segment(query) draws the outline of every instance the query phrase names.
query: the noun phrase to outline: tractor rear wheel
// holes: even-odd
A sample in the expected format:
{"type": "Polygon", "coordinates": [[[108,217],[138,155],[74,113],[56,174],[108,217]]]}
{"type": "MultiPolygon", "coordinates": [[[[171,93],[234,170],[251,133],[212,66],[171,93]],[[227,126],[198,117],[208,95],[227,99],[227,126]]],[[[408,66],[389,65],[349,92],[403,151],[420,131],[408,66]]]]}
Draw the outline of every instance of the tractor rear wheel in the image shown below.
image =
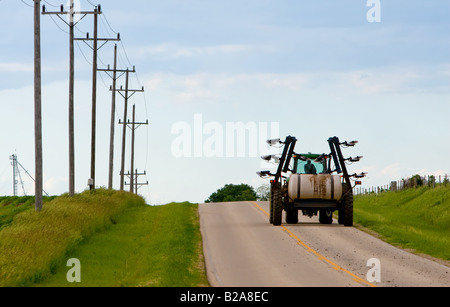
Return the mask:
{"type": "Polygon", "coordinates": [[[283,209],[282,204],[282,193],[281,188],[282,187],[273,189],[272,209],[273,219],[272,221],[274,226],[278,226],[281,225],[282,221],[282,213],[283,209]]]}
{"type": "Polygon", "coordinates": [[[273,187],[271,190],[270,196],[270,200],[269,215],[269,220],[270,224],[273,224],[273,187]]]}
{"type": "Polygon", "coordinates": [[[298,222],[298,210],[296,209],[286,209],[286,219],[285,217],[286,223],[291,224],[297,224],[298,222]]]}
{"type": "Polygon", "coordinates": [[[322,224],[332,224],[333,220],[333,212],[332,210],[322,209],[319,212],[319,222],[322,224]]]}
{"type": "Polygon", "coordinates": [[[273,206],[275,190],[280,190],[281,188],[281,184],[278,182],[271,182],[270,187],[271,187],[270,191],[270,195],[269,204],[270,204],[269,211],[269,220],[270,224],[273,224],[273,206]]]}
{"type": "Polygon", "coordinates": [[[344,226],[348,226],[349,227],[353,226],[353,195],[351,191],[344,195],[344,196],[341,202],[341,207],[339,210],[339,215],[338,220],[339,224],[344,224],[344,226]]]}

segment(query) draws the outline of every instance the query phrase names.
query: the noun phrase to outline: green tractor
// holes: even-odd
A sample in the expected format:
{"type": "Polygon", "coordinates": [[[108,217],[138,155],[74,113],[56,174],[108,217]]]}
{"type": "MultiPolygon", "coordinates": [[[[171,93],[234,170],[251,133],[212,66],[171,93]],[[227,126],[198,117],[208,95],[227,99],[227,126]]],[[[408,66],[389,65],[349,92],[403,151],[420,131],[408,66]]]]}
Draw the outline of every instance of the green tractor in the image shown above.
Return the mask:
{"type": "Polygon", "coordinates": [[[363,157],[345,158],[342,155],[341,147],[353,147],[358,141],[340,142],[336,136],[328,139],[331,153],[327,154],[315,154],[311,153],[303,154],[294,153],[294,149],[297,139],[289,135],[283,143],[280,139],[268,140],[269,145],[283,144],[284,148],[281,157],[270,155],[261,158],[268,161],[275,159],[279,161],[277,171],[273,175],[269,170],[256,173],[264,178],[270,178],[270,223],[276,226],[282,224],[282,212],[285,211],[285,220],[289,225],[298,223],[298,213],[311,217],[318,214],[320,223],[330,225],[333,221],[333,212],[338,210],[338,223],[347,226],[353,226],[353,188],[361,181],[356,181],[353,187],[350,178],[363,178],[367,173],[349,175],[346,166],[346,162],[357,162],[363,157]]]}

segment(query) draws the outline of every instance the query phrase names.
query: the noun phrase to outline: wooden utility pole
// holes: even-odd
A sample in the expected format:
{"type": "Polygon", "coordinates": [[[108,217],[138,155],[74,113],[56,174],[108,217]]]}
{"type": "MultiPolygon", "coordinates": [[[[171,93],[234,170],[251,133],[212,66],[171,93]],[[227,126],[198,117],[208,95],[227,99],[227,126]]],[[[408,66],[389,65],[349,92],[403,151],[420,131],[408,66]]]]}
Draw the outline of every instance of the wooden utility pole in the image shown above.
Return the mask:
{"type": "Polygon", "coordinates": [[[41,42],[40,33],[40,0],[34,0],[34,105],[35,117],[34,121],[35,139],[35,210],[39,212],[42,210],[43,204],[43,166],[42,133],[41,99],[41,53],[40,40],[41,42]]]}
{"type": "MultiPolygon", "coordinates": [[[[138,192],[139,187],[146,185],[148,185],[148,181],[144,182],[139,182],[138,178],[140,177],[138,176],[144,176],[146,175],[146,171],[142,172],[144,173],[139,173],[137,169],[136,169],[134,173],[134,193],[137,194],[138,192]]],[[[129,177],[130,177],[130,173],[129,171],[126,175],[129,177]]],[[[131,184],[125,183],[125,185],[129,185],[131,184]]]]}
{"type": "Polygon", "coordinates": [[[65,11],[62,4],[60,12],[46,12],[44,5],[42,15],[56,15],[65,23],[69,26],[70,31],[69,32],[69,64],[70,68],[69,69],[69,120],[68,118],[69,126],[69,195],[74,197],[75,191],[75,155],[74,132],[74,28],[78,22],[82,20],[88,14],[96,14],[99,12],[85,11],[76,12],[74,9],[74,0],[70,0],[70,7],[68,11],[65,11]],[[74,20],[74,15],[83,15],[76,23],[74,20]],[[69,23],[60,16],[63,15],[69,15],[69,23]]]}
{"type": "Polygon", "coordinates": [[[90,178],[92,181],[91,189],[95,189],[95,176],[96,154],[96,126],[97,84],[97,73],[98,69],[97,65],[98,59],[98,50],[104,46],[108,41],[116,41],[120,40],[120,34],[118,34],[117,38],[98,38],[98,15],[102,14],[101,7],[99,4],[94,10],[93,14],[94,16],[94,37],[89,39],[89,32],[86,38],[75,38],[75,40],[80,40],[84,42],[93,50],[92,79],[92,112],[91,135],[91,161],[90,178]],[[87,43],[88,40],[93,42],[92,46],[87,43]],[[102,45],[98,46],[98,41],[103,41],[102,45]]]}
{"type": "Polygon", "coordinates": [[[134,183],[134,161],[135,137],[135,131],[136,127],[135,118],[135,105],[133,104],[132,120],[131,127],[132,132],[131,151],[131,165],[130,169],[131,173],[130,182],[130,192],[133,193],[134,183]]]}
{"type": "Polygon", "coordinates": [[[138,190],[138,188],[144,185],[148,185],[148,181],[147,180],[144,184],[144,182],[139,182],[138,177],[141,176],[146,176],[146,171],[145,171],[142,173],[138,173],[136,168],[135,176],[136,178],[134,185],[135,185],[135,193],[137,196],[138,190]]]}
{"type": "Polygon", "coordinates": [[[69,24],[70,32],[69,36],[70,44],[69,48],[70,50],[69,87],[69,147],[69,194],[72,198],[75,193],[75,158],[74,135],[74,12],[74,1],[70,0],[70,12],[68,12],[69,16],[69,24]]]}
{"type": "Polygon", "coordinates": [[[130,192],[132,193],[134,192],[135,182],[134,164],[135,142],[135,130],[142,125],[148,125],[148,120],[145,122],[136,122],[135,119],[135,105],[133,105],[132,122],[129,121],[125,122],[119,122],[120,124],[124,124],[124,127],[128,126],[131,130],[132,131],[131,150],[131,165],[130,172],[131,170],[130,179],[130,192]]]}
{"type": "Polygon", "coordinates": [[[122,150],[121,165],[121,169],[120,176],[121,174],[120,190],[124,190],[124,181],[125,155],[126,133],[126,129],[128,106],[128,100],[137,92],[144,92],[144,86],[142,89],[132,90],[129,89],[129,72],[135,72],[135,66],[132,71],[128,70],[125,71],[126,76],[125,89],[121,88],[114,91],[119,92],[124,99],[125,103],[124,104],[124,122],[119,121],[120,124],[124,124],[123,128],[122,141],[122,150]]]}
{"type": "MultiPolygon", "coordinates": [[[[110,142],[109,179],[108,188],[112,190],[113,182],[113,171],[114,149],[115,120],[116,97],[115,93],[118,92],[125,98],[124,115],[125,121],[127,116],[127,109],[128,99],[137,91],[142,91],[144,90],[128,90],[128,83],[129,73],[135,73],[135,69],[133,66],[133,70],[125,69],[117,69],[117,46],[115,46],[114,68],[111,69],[108,64],[108,68],[104,69],[98,69],[98,71],[102,71],[107,73],[111,77],[113,81],[113,85],[110,89],[112,92],[111,122],[110,142]],[[123,74],[126,74],[126,87],[124,90],[122,87],[119,89],[116,88],[116,82],[123,74]],[[126,94],[122,94],[123,90],[126,94]],[[108,73],[113,73],[112,76],[108,73]]],[[[121,176],[121,190],[123,190],[123,176],[125,152],[125,133],[122,137],[122,153],[121,176]]],[[[124,128],[124,134],[126,131],[124,128]]]]}
{"type": "MultiPolygon", "coordinates": [[[[98,45],[98,14],[94,14],[94,29],[93,52],[93,62],[92,66],[93,70],[92,83],[92,113],[91,136],[91,174],[90,176],[92,180],[92,184],[91,188],[95,190],[95,164],[96,142],[96,101],[97,79],[97,61],[98,55],[97,57],[98,45]]],[[[95,12],[101,13],[100,8],[95,7],[95,12]]]]}
{"type": "Polygon", "coordinates": [[[113,75],[112,96],[111,113],[110,136],[110,141],[109,164],[108,187],[108,189],[113,189],[113,185],[114,151],[114,145],[115,123],[115,110],[116,104],[115,97],[116,99],[116,94],[117,68],[117,43],[114,48],[114,54],[113,75]]]}
{"type": "MultiPolygon", "coordinates": [[[[125,124],[123,128],[122,143],[121,166],[121,175],[120,190],[123,191],[124,189],[124,176],[125,156],[125,152],[126,132],[126,127],[125,124]]],[[[125,87],[124,106],[124,123],[127,119],[127,108],[129,96],[128,97],[129,83],[129,72],[126,72],[126,83],[125,87]]]]}

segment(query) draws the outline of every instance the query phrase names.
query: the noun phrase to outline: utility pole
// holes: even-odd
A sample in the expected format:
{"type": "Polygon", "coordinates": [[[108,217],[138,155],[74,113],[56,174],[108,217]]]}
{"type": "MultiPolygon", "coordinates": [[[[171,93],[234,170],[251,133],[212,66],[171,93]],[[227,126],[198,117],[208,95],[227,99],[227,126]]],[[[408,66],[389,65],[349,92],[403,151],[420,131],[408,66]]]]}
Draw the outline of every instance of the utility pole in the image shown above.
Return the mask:
{"type": "MultiPolygon", "coordinates": [[[[92,90],[92,113],[91,136],[91,169],[92,189],[95,189],[95,168],[96,136],[96,101],[97,79],[97,61],[98,55],[97,57],[98,47],[98,14],[94,14],[94,30],[93,53],[93,62],[92,67],[93,65],[92,90]]],[[[101,14],[100,6],[94,10],[101,14]]]]}
{"type": "MultiPolygon", "coordinates": [[[[122,145],[121,166],[121,175],[120,190],[123,191],[124,189],[124,176],[125,156],[125,152],[126,132],[126,126],[124,125],[123,130],[122,141],[122,145]]],[[[129,72],[126,72],[126,83],[124,101],[124,121],[126,121],[127,117],[127,108],[129,96],[128,97],[129,83],[129,72]]]]}
{"type": "MultiPolygon", "coordinates": [[[[30,174],[18,160],[18,158],[16,154],[14,154],[10,156],[11,163],[13,167],[13,196],[17,196],[18,195],[18,191],[17,184],[18,186],[18,181],[16,176],[18,175],[22,186],[22,189],[24,193],[24,195],[26,195],[22,178],[21,177],[20,171],[19,167],[23,169],[28,176],[34,181],[36,186],[36,184],[37,180],[30,174]]],[[[48,196],[50,195],[43,189],[39,191],[42,199],[42,194],[44,193],[48,196]]],[[[37,211],[41,211],[42,207],[40,209],[36,208],[37,211]]],[[[34,193],[38,194],[38,190],[34,193]]]]}
{"type": "Polygon", "coordinates": [[[131,169],[130,186],[130,192],[133,193],[134,181],[134,176],[133,172],[134,168],[134,158],[135,138],[135,131],[136,127],[135,118],[135,104],[133,104],[132,120],[131,127],[132,132],[131,153],[131,164],[130,171],[131,169]]]}
{"type": "MultiPolygon", "coordinates": [[[[116,92],[118,92],[125,98],[125,102],[124,119],[127,115],[127,103],[129,98],[137,91],[142,91],[140,90],[128,90],[128,83],[129,73],[135,73],[135,69],[133,66],[133,70],[125,69],[117,69],[117,46],[116,44],[114,55],[114,67],[112,70],[109,65],[107,69],[98,69],[98,71],[102,71],[107,73],[113,80],[113,85],[109,88],[112,92],[111,122],[110,135],[110,145],[109,168],[109,177],[108,188],[112,190],[113,182],[113,171],[114,149],[115,120],[116,98],[116,92]],[[126,86],[125,90],[121,86],[120,90],[116,88],[116,82],[123,74],[127,74],[126,86]],[[125,93],[125,95],[120,92],[125,91],[125,93]],[[108,73],[112,72],[112,76],[108,73]]],[[[121,174],[122,176],[124,168],[125,140],[125,133],[123,137],[121,174]]],[[[123,177],[121,177],[121,190],[123,190],[123,177]]]]}
{"type": "Polygon", "coordinates": [[[125,103],[124,104],[124,121],[122,122],[119,121],[120,124],[124,124],[123,128],[122,141],[122,150],[121,165],[121,169],[120,176],[121,174],[120,190],[124,190],[124,182],[125,154],[126,132],[127,112],[129,111],[127,110],[128,106],[128,100],[137,92],[144,92],[144,87],[141,88],[143,89],[130,90],[129,87],[129,73],[131,72],[135,72],[135,68],[134,66],[132,71],[128,70],[127,69],[125,73],[126,75],[126,82],[125,89],[123,89],[121,85],[120,89],[116,89],[115,91],[119,92],[124,99],[125,103]]]}
{"type": "Polygon", "coordinates": [[[144,173],[139,173],[138,174],[137,169],[135,175],[136,175],[135,188],[135,194],[139,193],[138,192],[138,188],[144,185],[148,185],[148,181],[147,181],[144,183],[141,182],[141,184],[138,180],[139,175],[140,176],[144,176],[146,175],[146,171],[142,172],[144,173]]]}
{"type": "Polygon", "coordinates": [[[112,94],[111,114],[110,135],[110,141],[109,164],[108,187],[111,191],[113,188],[113,181],[114,149],[114,145],[115,123],[115,110],[116,104],[115,97],[116,99],[116,94],[117,68],[117,44],[115,44],[114,51],[113,77],[112,94]]]}
{"type": "Polygon", "coordinates": [[[92,181],[91,189],[95,189],[95,175],[96,153],[96,119],[97,77],[98,66],[97,63],[98,58],[97,54],[99,49],[103,47],[108,41],[120,41],[120,34],[118,34],[117,38],[98,38],[98,15],[102,14],[101,7],[99,4],[94,10],[94,37],[89,39],[89,34],[88,32],[86,38],[75,38],[75,40],[80,40],[86,43],[93,51],[93,60],[92,87],[92,113],[91,136],[91,170],[90,177],[92,181]],[[103,43],[99,48],[98,43],[99,41],[103,41],[103,43]],[[93,45],[92,46],[87,43],[87,41],[92,41],[93,45]]]}
{"type": "MultiPolygon", "coordinates": [[[[40,33],[40,0],[34,0],[34,112],[35,148],[35,210],[39,212],[42,210],[43,202],[43,197],[42,193],[43,189],[43,165],[42,134],[42,127],[41,104],[41,53],[40,40],[41,42],[40,33]]],[[[15,161],[17,163],[17,157],[15,161]]]]}
{"type": "Polygon", "coordinates": [[[135,138],[135,130],[142,125],[148,125],[148,120],[145,122],[136,122],[135,119],[135,105],[133,105],[132,122],[129,121],[125,123],[126,122],[119,122],[120,124],[124,124],[124,127],[127,126],[131,129],[132,133],[131,150],[131,166],[130,171],[131,169],[130,180],[130,192],[134,192],[135,181],[134,166],[134,158],[135,138]]]}
{"type": "MultiPolygon", "coordinates": [[[[139,188],[144,185],[148,185],[148,181],[144,182],[146,183],[140,182],[139,183],[138,177],[140,176],[144,176],[146,175],[146,171],[145,171],[142,173],[138,173],[137,168],[134,173],[135,182],[134,183],[134,193],[137,194],[139,188]]],[[[126,175],[130,178],[130,174],[129,171],[126,175]]],[[[129,185],[131,184],[125,183],[125,185],[129,185]]]]}
{"type": "Polygon", "coordinates": [[[13,196],[17,196],[17,186],[18,180],[17,182],[16,176],[18,172],[17,160],[17,156],[13,154],[13,155],[10,156],[11,163],[13,167],[13,196]]]}
{"type": "Polygon", "coordinates": [[[115,123],[116,94],[117,68],[117,44],[115,44],[114,51],[113,77],[112,94],[111,114],[110,135],[110,144],[109,163],[108,188],[112,190],[113,188],[113,176],[114,154],[114,145],[115,123]]]}
{"type": "Polygon", "coordinates": [[[69,48],[70,50],[69,89],[69,141],[69,196],[73,197],[75,193],[75,158],[74,135],[74,13],[73,15],[74,7],[74,1],[70,0],[70,12],[67,13],[70,14],[69,23],[70,32],[69,36],[70,44],[69,48]]]}
{"type": "Polygon", "coordinates": [[[69,75],[69,148],[69,196],[74,196],[75,192],[75,155],[74,132],[74,28],[87,14],[96,14],[99,12],[85,11],[76,12],[74,9],[74,0],[70,0],[70,10],[65,12],[63,4],[59,12],[46,12],[44,4],[42,14],[45,15],[55,15],[68,25],[70,30],[69,35],[70,62],[69,75]],[[74,15],[83,15],[76,23],[74,20],[74,15]],[[69,23],[60,16],[63,15],[69,15],[69,23]]]}

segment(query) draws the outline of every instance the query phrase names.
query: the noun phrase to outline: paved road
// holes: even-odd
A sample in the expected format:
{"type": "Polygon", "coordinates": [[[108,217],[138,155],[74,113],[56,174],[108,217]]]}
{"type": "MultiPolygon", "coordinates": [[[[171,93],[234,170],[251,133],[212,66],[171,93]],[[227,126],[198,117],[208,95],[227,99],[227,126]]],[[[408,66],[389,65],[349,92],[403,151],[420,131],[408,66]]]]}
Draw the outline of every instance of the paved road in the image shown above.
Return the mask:
{"type": "Polygon", "coordinates": [[[310,218],[299,215],[299,223],[294,225],[273,226],[269,224],[267,215],[269,202],[233,202],[231,203],[199,204],[200,221],[208,278],[212,286],[238,287],[257,286],[278,287],[316,286],[357,286],[414,286],[450,286],[450,268],[446,266],[399,249],[353,227],[344,227],[335,221],[330,225],[321,225],[316,217],[310,218]],[[368,266],[368,259],[378,258],[380,269],[377,274],[373,263],[368,266]]]}

